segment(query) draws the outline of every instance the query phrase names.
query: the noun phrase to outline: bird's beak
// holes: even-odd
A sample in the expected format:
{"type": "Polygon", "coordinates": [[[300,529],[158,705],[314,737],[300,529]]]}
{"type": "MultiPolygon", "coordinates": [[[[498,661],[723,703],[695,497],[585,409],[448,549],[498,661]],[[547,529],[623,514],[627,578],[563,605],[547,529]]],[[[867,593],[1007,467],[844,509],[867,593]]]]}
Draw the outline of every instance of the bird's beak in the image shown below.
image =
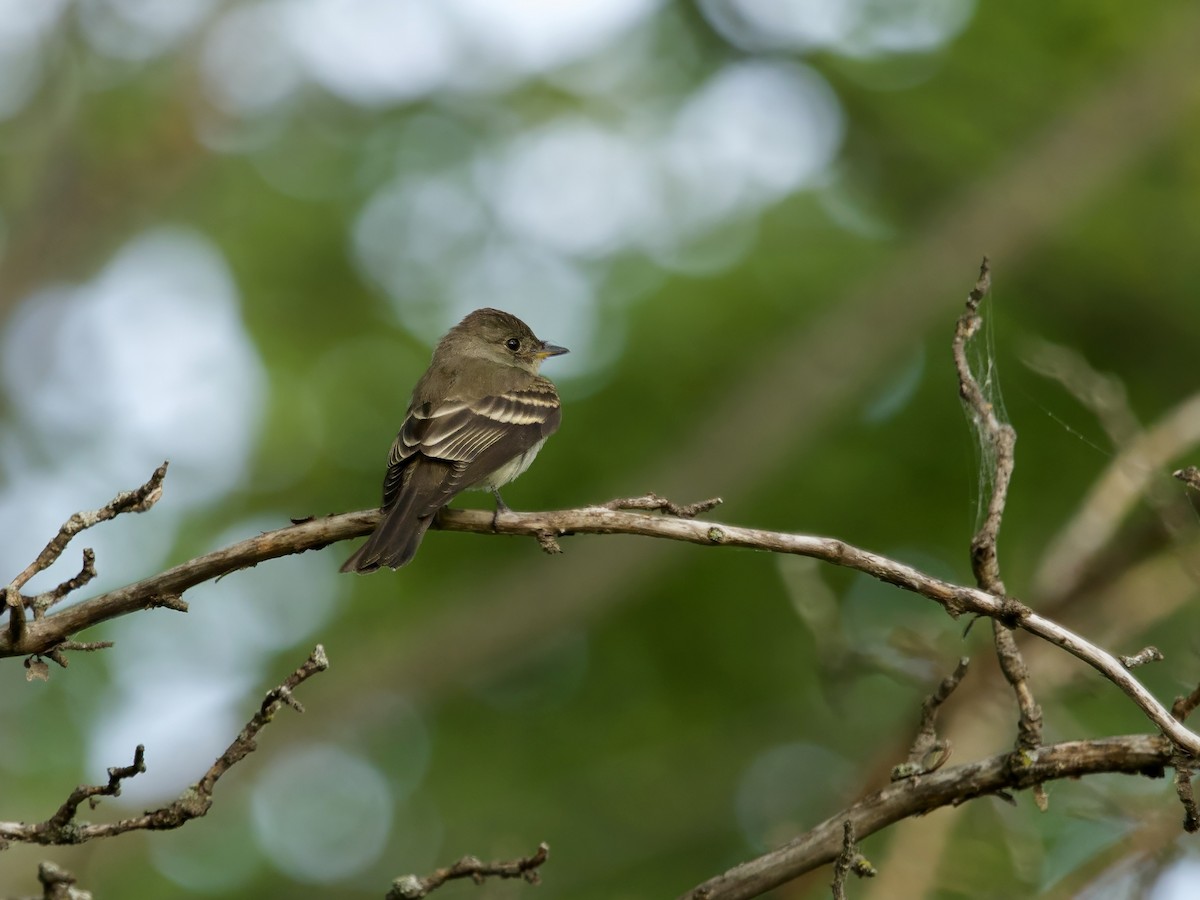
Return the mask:
{"type": "Polygon", "coordinates": [[[567,348],[543,342],[540,350],[534,354],[539,360],[543,360],[549,357],[565,354],[569,352],[567,348]]]}

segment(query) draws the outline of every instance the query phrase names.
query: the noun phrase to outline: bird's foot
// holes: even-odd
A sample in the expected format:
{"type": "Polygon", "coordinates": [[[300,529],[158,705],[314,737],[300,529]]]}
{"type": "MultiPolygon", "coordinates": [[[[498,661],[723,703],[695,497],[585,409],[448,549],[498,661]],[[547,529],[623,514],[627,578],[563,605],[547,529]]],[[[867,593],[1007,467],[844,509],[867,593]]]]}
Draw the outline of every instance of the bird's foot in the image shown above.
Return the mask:
{"type": "Polygon", "coordinates": [[[492,519],[492,528],[493,532],[498,530],[497,526],[499,517],[502,513],[507,513],[512,511],[503,500],[497,488],[491,491],[496,504],[492,519]]]}

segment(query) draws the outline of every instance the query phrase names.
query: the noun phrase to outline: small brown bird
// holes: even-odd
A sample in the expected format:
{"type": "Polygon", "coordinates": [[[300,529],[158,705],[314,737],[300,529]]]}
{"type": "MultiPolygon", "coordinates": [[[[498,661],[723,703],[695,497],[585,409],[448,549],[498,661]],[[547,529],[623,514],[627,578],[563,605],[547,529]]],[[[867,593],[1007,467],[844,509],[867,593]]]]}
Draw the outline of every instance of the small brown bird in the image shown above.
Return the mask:
{"type": "Polygon", "coordinates": [[[464,489],[488,490],[494,495],[498,511],[508,509],[497,490],[524,472],[561,421],[560,401],[554,384],[538,372],[545,358],[566,353],[567,349],[539,340],[525,323],[509,313],[490,308],[473,311],[447,333],[435,348],[430,366],[417,383],[402,426],[391,449],[383,487],[382,518],[365,543],[340,569],[344,572],[371,572],[384,565],[395,569],[411,561],[436,513],[464,489]]]}

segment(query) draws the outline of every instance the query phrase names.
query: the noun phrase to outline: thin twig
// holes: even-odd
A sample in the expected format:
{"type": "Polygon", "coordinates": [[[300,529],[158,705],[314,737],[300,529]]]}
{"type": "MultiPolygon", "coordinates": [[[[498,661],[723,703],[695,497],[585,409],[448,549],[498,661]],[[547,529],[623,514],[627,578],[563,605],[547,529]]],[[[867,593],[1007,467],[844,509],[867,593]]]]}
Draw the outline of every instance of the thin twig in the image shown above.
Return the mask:
{"type": "Polygon", "coordinates": [[[850,870],[854,852],[855,842],[853,822],[848,818],[844,823],[843,840],[842,849],[834,863],[834,876],[831,886],[833,900],[846,900],[845,882],[850,870]]]}
{"type": "MultiPolygon", "coordinates": [[[[989,261],[984,257],[975,287],[969,294],[965,311],[958,321],[953,342],[953,352],[961,397],[981,440],[990,447],[994,461],[991,492],[984,521],[971,542],[972,569],[979,587],[998,597],[1007,598],[1007,591],[1000,575],[997,549],[998,537],[1014,468],[1016,433],[1009,423],[1001,421],[993,404],[987,399],[968,362],[966,348],[983,324],[977,310],[991,288],[989,261]]],[[[1016,697],[1019,713],[1016,747],[1018,753],[1027,753],[1041,745],[1042,739],[1042,712],[1029,687],[1028,671],[1012,632],[1013,625],[996,617],[992,623],[996,650],[1001,669],[1016,697]]],[[[1046,809],[1047,799],[1040,785],[1033,794],[1039,808],[1046,809]]]]}
{"type": "Polygon", "coordinates": [[[716,508],[723,502],[722,498],[716,497],[690,504],[680,505],[651,492],[638,497],[611,500],[603,505],[609,509],[627,511],[637,510],[644,511],[658,511],[671,516],[690,519],[716,508]]]}
{"type": "Polygon", "coordinates": [[[0,847],[6,840],[45,845],[76,844],[137,830],[164,830],[177,828],[191,820],[205,815],[212,806],[212,794],[218,780],[234,765],[256,749],[255,738],[284,704],[303,711],[292,695],[294,689],[312,676],[329,667],[323,646],[317,645],[306,661],[266,695],[259,709],[225,751],[193,786],[179,798],[167,806],[129,818],[107,823],[87,823],[74,820],[80,805],[86,800],[94,807],[98,797],[119,795],[122,781],[145,771],[143,747],[139,744],[131,766],[109,769],[109,782],[103,786],[85,785],[76,788],[52,816],[41,823],[0,822],[0,847]]]}
{"type": "Polygon", "coordinates": [[[849,818],[844,821],[842,849],[834,863],[834,877],[831,887],[834,900],[846,900],[845,880],[851,872],[860,878],[868,878],[877,875],[876,869],[859,851],[853,821],[849,818]]]}
{"type": "Polygon", "coordinates": [[[957,322],[953,344],[953,355],[958,376],[960,396],[982,440],[990,446],[995,456],[994,481],[984,521],[971,542],[972,566],[981,588],[1003,597],[1006,592],[1000,579],[997,552],[997,541],[1015,461],[1015,430],[1007,423],[1000,421],[993,404],[988,400],[971,370],[966,353],[966,346],[978,332],[984,322],[978,313],[979,306],[990,290],[991,279],[989,263],[986,257],[981,264],[979,277],[966,302],[966,310],[957,322]]]}
{"type": "Polygon", "coordinates": [[[89,642],[69,641],[65,641],[56,648],[58,650],[82,652],[91,652],[110,648],[114,645],[112,641],[93,641],[89,642]]]}
{"type": "MultiPolygon", "coordinates": [[[[103,507],[89,512],[77,512],[70,517],[31,563],[0,591],[9,610],[8,636],[15,643],[19,643],[26,628],[25,616],[26,600],[20,591],[32,577],[52,565],[61,555],[76,534],[126,512],[143,512],[151,508],[161,496],[168,463],[164,463],[158,467],[145,484],[134,490],[121,492],[103,507]]],[[[49,593],[40,612],[62,599],[69,591],[88,582],[95,573],[93,553],[88,549],[84,553],[84,564],[81,573],[49,593]]]]}
{"type": "Polygon", "coordinates": [[[385,900],[419,900],[451,880],[469,878],[479,885],[489,876],[503,879],[522,878],[530,884],[540,884],[539,868],[548,860],[549,846],[543,841],[533,855],[512,860],[485,863],[473,856],[464,856],[452,865],[438,869],[426,876],[406,875],[396,878],[385,900]]]}
{"type": "Polygon", "coordinates": [[[84,642],[68,640],[60,643],[50,649],[43,654],[32,656],[26,660],[26,668],[30,671],[26,680],[48,680],[49,674],[48,668],[40,658],[41,655],[65,669],[69,667],[69,660],[65,653],[72,651],[83,652],[92,652],[110,648],[115,644],[111,641],[98,641],[84,642]]]}
{"type": "Polygon", "coordinates": [[[161,498],[163,484],[169,463],[165,462],[156,469],[147,482],[135,489],[118,493],[107,505],[93,511],[75,513],[61,526],[57,535],[51,539],[39,554],[5,589],[7,595],[20,590],[32,576],[46,569],[58,559],[73,537],[82,531],[127,512],[139,513],[147,511],[161,498]]]}
{"type": "Polygon", "coordinates": [[[949,741],[938,739],[936,732],[936,719],[941,706],[959,686],[969,667],[969,658],[961,657],[953,672],[941,681],[936,690],[925,698],[922,704],[921,724],[913,742],[906,761],[893,769],[891,777],[893,781],[924,774],[939,769],[948,761],[952,749],[949,741]]]}
{"type": "Polygon", "coordinates": [[[1194,490],[1200,491],[1200,468],[1193,466],[1189,466],[1173,472],[1173,477],[1182,481],[1194,490]]]}
{"type": "Polygon", "coordinates": [[[1134,668],[1153,662],[1165,660],[1163,653],[1156,647],[1151,645],[1144,648],[1137,653],[1131,656],[1120,656],[1119,659],[1126,668],[1134,668]]]}
{"type": "Polygon", "coordinates": [[[1190,715],[1200,704],[1200,684],[1185,696],[1180,696],[1176,698],[1172,706],[1171,712],[1173,717],[1178,721],[1182,722],[1186,720],[1190,715]]]}
{"type": "Polygon", "coordinates": [[[109,767],[108,772],[109,779],[106,785],[81,785],[74,790],[56,812],[44,823],[47,832],[61,833],[75,817],[81,804],[87,799],[92,810],[97,806],[99,796],[120,796],[121,781],[146,772],[144,761],[144,745],[139,744],[135,750],[132,765],[120,767],[109,767]]]}
{"type": "Polygon", "coordinates": [[[51,862],[41,862],[38,867],[37,878],[42,887],[42,893],[36,897],[31,896],[15,898],[9,900],[93,900],[93,895],[89,892],[75,887],[77,880],[73,874],[51,862]]]}
{"type": "Polygon", "coordinates": [[[74,887],[77,881],[73,874],[51,862],[42,862],[38,868],[38,881],[43,887],[42,900],[92,900],[92,893],[74,887]]]}
{"type": "Polygon", "coordinates": [[[39,618],[51,607],[70,593],[89,583],[97,574],[95,563],[95,551],[91,548],[84,548],[82,555],[82,563],[80,571],[73,577],[61,583],[50,591],[34,596],[29,604],[33,611],[35,618],[39,618]]]}
{"type": "Polygon", "coordinates": [[[1200,814],[1194,794],[1192,782],[1194,760],[1177,752],[1172,763],[1175,769],[1174,785],[1177,796],[1183,806],[1185,814],[1182,826],[1187,833],[1194,833],[1200,830],[1200,814]]]}

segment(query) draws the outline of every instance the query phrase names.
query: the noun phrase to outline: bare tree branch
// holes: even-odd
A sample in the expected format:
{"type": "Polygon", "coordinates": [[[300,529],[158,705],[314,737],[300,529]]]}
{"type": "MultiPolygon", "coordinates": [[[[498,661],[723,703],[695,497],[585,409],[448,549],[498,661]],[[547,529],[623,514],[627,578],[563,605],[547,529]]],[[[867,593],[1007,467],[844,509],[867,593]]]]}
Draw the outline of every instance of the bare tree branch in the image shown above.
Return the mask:
{"type": "Polygon", "coordinates": [[[452,865],[438,869],[426,876],[406,875],[396,878],[385,900],[419,900],[451,880],[468,878],[481,885],[487,877],[494,877],[503,879],[522,878],[530,884],[540,884],[539,868],[548,860],[549,846],[543,841],[533,855],[508,861],[497,861],[485,863],[472,856],[464,856],[452,865]]]}
{"type": "Polygon", "coordinates": [[[139,744],[131,766],[109,769],[109,782],[104,786],[83,785],[75,789],[54,815],[40,823],[0,822],[0,850],[10,841],[47,845],[75,844],[137,830],[165,830],[177,828],[191,820],[205,815],[211,807],[213,791],[218,780],[234,765],[256,749],[255,738],[281,707],[287,705],[299,711],[304,710],[291,694],[295,687],[329,667],[323,646],[317,645],[306,661],[279,685],[268,692],[259,709],[224,752],[194,785],[178,799],[167,806],[132,817],[109,823],[91,823],[75,821],[79,806],[87,799],[94,809],[98,797],[119,795],[121,782],[145,771],[143,747],[139,744]]]}
{"type": "MultiPolygon", "coordinates": [[[[494,525],[491,511],[443,509],[435,522],[440,529],[489,535],[494,533],[535,537],[539,534],[622,534],[664,538],[708,547],[743,548],[806,556],[855,570],[938,603],[952,616],[967,614],[999,618],[1057,646],[1096,669],[1125,692],[1156,726],[1188,752],[1200,754],[1200,737],[1181,725],[1159,701],[1111,654],[1054,621],[1041,616],[1011,598],[1002,599],[984,591],[935,578],[911,566],[832,538],[785,533],[597,507],[572,510],[503,514],[494,525]]],[[[7,634],[0,634],[0,657],[45,652],[84,628],[152,605],[164,605],[190,587],[271,558],[323,547],[333,542],[370,533],[380,513],[372,510],[314,519],[256,536],[144,580],[91,599],[30,623],[23,644],[14,647],[7,634]]]]}
{"type": "Polygon", "coordinates": [[[1048,781],[1106,772],[1162,778],[1175,753],[1169,742],[1157,736],[1133,735],[1095,740],[1044,745],[1029,752],[1026,764],[1015,766],[1010,753],[968,764],[947,768],[915,778],[898,781],[866,797],[779,848],[733,868],[682,894],[678,900],[744,900],[755,897],[800,875],[835,861],[844,850],[845,823],[849,820],[859,840],[905,818],[924,814],[943,806],[960,804],[978,797],[1031,788],[1048,781]]]}
{"type": "MultiPolygon", "coordinates": [[[[1014,468],[1016,433],[1010,424],[1002,421],[971,370],[967,357],[967,345],[983,324],[977,310],[990,289],[991,280],[989,264],[986,256],[981,264],[979,278],[966,303],[966,310],[958,321],[952,346],[962,399],[981,441],[990,448],[995,470],[991,474],[992,488],[984,521],[971,542],[972,569],[979,587],[998,597],[1007,598],[1007,591],[1000,575],[997,550],[998,536],[1014,468]]],[[[1033,696],[1029,683],[1027,668],[1012,632],[1012,625],[998,617],[992,621],[994,639],[1001,670],[1015,693],[1019,710],[1017,750],[1027,752],[1041,745],[1042,739],[1042,710],[1033,696]]],[[[1034,796],[1039,808],[1045,809],[1048,800],[1041,785],[1035,787],[1034,796]]]]}

